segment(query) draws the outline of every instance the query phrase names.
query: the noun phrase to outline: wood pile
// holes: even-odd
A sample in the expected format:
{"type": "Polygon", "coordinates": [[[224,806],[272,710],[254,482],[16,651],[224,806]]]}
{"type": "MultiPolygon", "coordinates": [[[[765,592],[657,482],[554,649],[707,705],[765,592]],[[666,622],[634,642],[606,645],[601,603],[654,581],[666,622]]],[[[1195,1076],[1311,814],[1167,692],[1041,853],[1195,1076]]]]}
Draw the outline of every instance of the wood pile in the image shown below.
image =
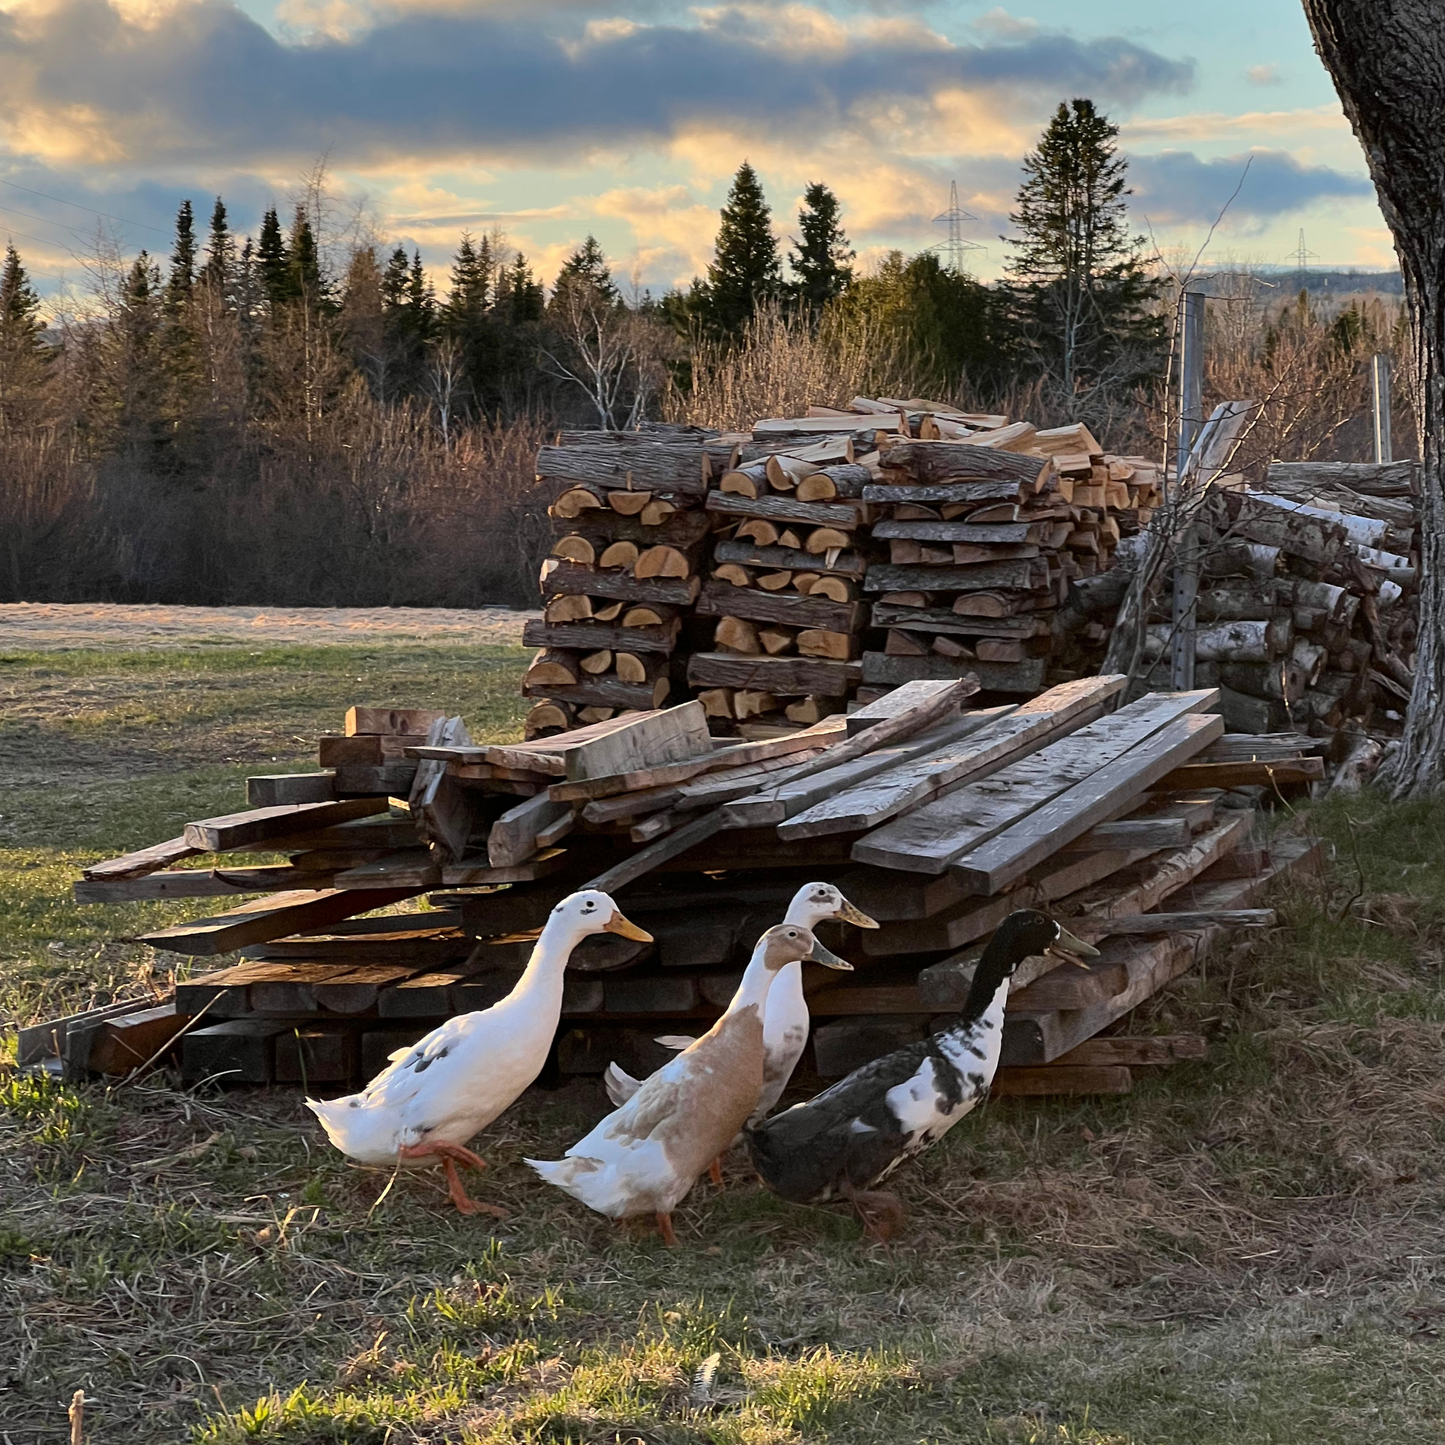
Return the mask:
{"type": "MultiPolygon", "coordinates": [[[[650,945],[602,934],[573,954],[554,1057],[561,1073],[599,1073],[611,1059],[642,1073],[667,1059],[654,1035],[703,1030],[728,1002],[752,944],[805,881],[831,880],[882,926],[828,942],[858,966],[845,980],[821,970],[808,977],[815,1072],[830,1078],[922,1031],[963,1001],[978,945],[1013,908],[1039,905],[1102,949],[1087,971],[1031,959],[1015,979],[998,1090],[1015,1093],[1122,1092],[1134,1069],[1197,1054],[1198,1040],[1097,1036],[1189,966],[1228,928],[1269,924],[1260,896],[1278,874],[1315,855],[1307,840],[1259,846],[1248,786],[1307,787],[1323,770],[1309,738],[1239,739],[1226,734],[1216,690],[1152,694],[1120,708],[1124,677],[1072,680],[1022,704],[970,707],[978,678],[911,682],[873,703],[785,736],[738,742],[711,738],[701,702],[619,716],[562,734],[509,744],[471,745],[458,718],[432,717],[425,742],[383,743],[416,766],[408,799],[369,796],[279,802],[189,824],[178,838],[88,868],[74,890],[80,903],[247,895],[238,907],[144,935],[157,950],[226,964],[180,976],[173,993],[22,1030],[21,1061],[118,1074],[176,1057],[186,1078],[335,1088],[373,1074],[389,1055],[453,1013],[487,1006],[510,990],[551,907],[578,887],[606,888],[655,938],[650,945]],[[225,853],[285,855],[285,862],[226,862],[225,853]]],[[[355,719],[398,729],[350,737],[413,738],[422,715],[407,709],[355,710],[355,719]]]]}
{"type": "Polygon", "coordinates": [[[710,528],[705,508],[711,477],[732,462],[735,448],[693,428],[660,428],[634,433],[594,432],[563,433],[537,456],[537,474],[553,493],[549,511],[556,541],[542,569],[543,620],[527,623],[523,641],[539,648],[524,678],[524,694],[537,701],[526,720],[526,736],[533,737],[608,720],[620,712],[659,708],[673,689],[672,661],[684,620],[698,599],[700,567],[710,528]]]}
{"type": "MultiPolygon", "coordinates": [[[[1418,523],[1416,463],[1380,464],[1272,463],[1262,486],[1247,486],[1226,477],[1211,489],[1195,518],[1195,556],[1199,577],[1195,643],[1197,684],[1220,687],[1223,716],[1234,731],[1262,733],[1291,729],[1332,741],[1331,757],[1338,763],[1360,736],[1397,737],[1412,686],[1418,607],[1418,523]]],[[[1167,575],[1148,615],[1143,649],[1150,686],[1166,684],[1175,626],[1170,609],[1171,577],[1167,575]]],[[[1127,572],[1076,589],[1072,614],[1097,628],[1110,626],[1109,608],[1118,604],[1127,572]]]]}
{"type": "Polygon", "coordinates": [[[1027,422],[961,412],[936,401],[854,398],[848,409],[813,407],[805,417],[762,418],[748,434],[659,427],[632,434],[566,433],[539,453],[537,473],[551,487],[556,546],[544,569],[545,621],[528,625],[526,640],[542,648],[527,676],[526,691],[540,702],[528,720],[528,736],[594,722],[621,710],[652,707],[687,690],[704,702],[714,733],[757,740],[809,725],[903,681],[978,673],[987,690],[1019,696],[1040,691],[1048,674],[1052,616],[1070,581],[1108,569],[1116,543],[1146,525],[1159,498],[1160,475],[1145,458],[1109,456],[1082,424],[1040,432],[1027,422]],[[653,572],[663,545],[670,549],[666,575],[653,572]]]}

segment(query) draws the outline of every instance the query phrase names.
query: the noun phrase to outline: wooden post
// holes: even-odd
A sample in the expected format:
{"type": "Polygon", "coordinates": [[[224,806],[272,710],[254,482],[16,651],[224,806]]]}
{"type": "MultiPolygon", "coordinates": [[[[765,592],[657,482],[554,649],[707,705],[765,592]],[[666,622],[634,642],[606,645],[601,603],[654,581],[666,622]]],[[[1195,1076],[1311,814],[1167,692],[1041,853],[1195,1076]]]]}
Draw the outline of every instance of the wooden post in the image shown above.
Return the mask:
{"type": "MultiPolygon", "coordinates": [[[[1180,385],[1179,433],[1176,457],[1175,504],[1185,506],[1186,488],[1190,480],[1190,458],[1202,427],[1202,377],[1204,293],[1186,290],[1181,297],[1178,352],[1180,385]]],[[[1193,688],[1195,667],[1194,640],[1199,568],[1195,527],[1189,523],[1180,532],[1174,572],[1173,608],[1172,683],[1175,690],[1186,691],[1193,688]]]]}
{"type": "Polygon", "coordinates": [[[1385,463],[1393,460],[1391,430],[1391,367],[1389,354],[1377,351],[1372,358],[1371,372],[1373,417],[1373,458],[1376,463],[1385,463]]]}

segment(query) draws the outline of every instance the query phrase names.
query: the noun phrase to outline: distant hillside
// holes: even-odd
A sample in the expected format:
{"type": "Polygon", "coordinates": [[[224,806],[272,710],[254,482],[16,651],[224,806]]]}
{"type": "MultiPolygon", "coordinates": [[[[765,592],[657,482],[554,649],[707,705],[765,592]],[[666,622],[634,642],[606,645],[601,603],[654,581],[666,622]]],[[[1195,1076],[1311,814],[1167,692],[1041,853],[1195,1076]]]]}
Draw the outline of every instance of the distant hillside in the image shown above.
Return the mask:
{"type": "MultiPolygon", "coordinates": [[[[1322,296],[1373,293],[1384,296],[1403,296],[1403,278],[1399,270],[1377,271],[1310,267],[1303,274],[1294,266],[1261,266],[1249,268],[1251,274],[1261,282],[1285,292],[1297,292],[1302,286],[1309,294],[1322,296]]],[[[1204,283],[1202,289],[1210,294],[1223,289],[1224,276],[1217,276],[1204,283]]]]}

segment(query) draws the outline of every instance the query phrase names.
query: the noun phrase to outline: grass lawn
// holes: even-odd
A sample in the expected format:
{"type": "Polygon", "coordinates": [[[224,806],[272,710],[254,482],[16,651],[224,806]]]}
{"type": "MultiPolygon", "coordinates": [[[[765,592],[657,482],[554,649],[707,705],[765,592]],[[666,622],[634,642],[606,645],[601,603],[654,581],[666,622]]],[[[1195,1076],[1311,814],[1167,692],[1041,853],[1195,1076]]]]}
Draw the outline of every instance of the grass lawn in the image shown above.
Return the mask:
{"type": "MultiPolygon", "coordinates": [[[[1136,1015],[1135,1031],[1203,1031],[1212,1041],[1207,1062],[1177,1065],[1119,1099],[995,1102],[899,1178],[911,1219],[891,1249],[868,1244],[842,1211],[795,1209],[762,1192],[735,1159],[723,1193],[703,1182],[677,1214],[683,1249],[608,1224],[531,1177],[522,1156],[556,1157],[604,1108],[595,1084],[532,1092],[479,1141],[492,1166],[475,1191],[513,1211],[501,1226],[453,1214],[435,1178],[354,1169],[331,1149],[293,1091],[184,1092],[161,1075],[128,1087],[58,1085],[16,1073],[0,1042],[0,1443],[63,1442],[71,1392],[87,1392],[87,1440],[98,1444],[543,1441],[594,1445],[811,1442],[1087,1445],[1274,1445],[1445,1441],[1445,991],[1445,807],[1366,798],[1316,809],[1313,823],[1337,844],[1330,878],[1304,881],[1279,902],[1286,927],[1221,954],[1136,1015]]],[[[66,899],[82,861],[171,836],[184,820],[239,807],[246,773],[307,767],[315,741],[352,701],[445,705],[463,712],[478,738],[515,730],[521,651],[437,646],[31,655],[0,657],[0,1026],[162,984],[179,961],[117,939],[210,908],[214,901],[79,909],[66,899]]]]}

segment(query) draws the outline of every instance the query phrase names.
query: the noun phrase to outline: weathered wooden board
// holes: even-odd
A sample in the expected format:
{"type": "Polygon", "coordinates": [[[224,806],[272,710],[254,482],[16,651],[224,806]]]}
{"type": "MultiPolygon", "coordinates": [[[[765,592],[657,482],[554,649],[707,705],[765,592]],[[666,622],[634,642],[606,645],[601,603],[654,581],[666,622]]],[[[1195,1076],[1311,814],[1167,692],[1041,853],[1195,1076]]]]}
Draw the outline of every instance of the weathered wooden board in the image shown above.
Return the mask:
{"type": "Polygon", "coordinates": [[[395,887],[379,889],[330,890],[289,893],[257,900],[222,915],[171,926],[140,936],[139,940],[159,949],[194,955],[215,955],[297,932],[317,929],[339,920],[380,908],[422,891],[422,887],[395,887]]]}
{"type": "Polygon", "coordinates": [[[250,776],[246,780],[248,807],[259,808],[290,804],[329,801],[335,797],[335,776],[331,771],[250,776]]]}
{"type": "Polygon", "coordinates": [[[517,865],[532,857],[539,849],[538,834],[570,814],[570,805],[553,800],[545,794],[540,794],[509,809],[493,822],[488,834],[487,847],[488,862],[492,867],[503,868],[517,865]]]}
{"type": "Polygon", "coordinates": [[[804,550],[777,546],[760,547],[750,543],[731,540],[718,542],[713,550],[716,563],[732,563],[769,569],[816,572],[862,580],[868,568],[862,553],[851,549],[842,551],[835,556],[809,553],[804,550]]]}
{"type": "Polygon", "coordinates": [[[1306,785],[1324,778],[1324,759],[1316,757],[1271,761],[1197,762],[1180,767],[1160,782],[1160,790],[1196,790],[1202,788],[1235,788],[1248,785],[1278,787],[1306,785]]]}
{"type": "MultiPolygon", "coordinates": [[[[577,748],[654,715],[654,710],[649,709],[642,712],[617,717],[572,730],[566,733],[524,743],[488,744],[473,750],[477,755],[475,760],[493,765],[538,772],[560,777],[566,774],[566,754],[577,748]]],[[[462,750],[458,750],[458,758],[462,758],[462,750]]]]}
{"type": "Polygon", "coordinates": [[[860,525],[860,509],[846,503],[826,502],[801,502],[785,495],[765,495],[755,499],[718,492],[709,493],[706,506],[708,512],[726,516],[763,518],[772,521],[831,527],[850,532],[860,525]]]}
{"type": "Polygon", "coordinates": [[[837,602],[828,598],[734,586],[728,582],[715,579],[706,584],[696,610],[699,616],[733,616],[756,622],[772,623],[805,629],[810,628],[841,632],[858,632],[867,624],[868,606],[860,602],[837,602]]]}
{"type": "Polygon", "coordinates": [[[712,744],[702,703],[691,701],[682,705],[657,712],[571,749],[565,755],[566,779],[575,781],[619,774],[681,761],[712,753],[712,744]]]}
{"type": "Polygon", "coordinates": [[[845,696],[862,678],[862,664],[801,657],[744,657],[733,654],[703,652],[694,654],[689,661],[687,679],[690,686],[745,688],[768,692],[778,696],[815,695],[829,697],[845,696]]]}
{"type": "MultiPolygon", "coordinates": [[[[72,886],[75,903],[87,904],[179,898],[222,897],[300,889],[320,889],[330,887],[338,869],[305,869],[284,865],[242,868],[163,871],[137,877],[78,881],[72,886]]],[[[369,861],[363,857],[354,861],[369,861]]]]}
{"type": "Polygon", "coordinates": [[[1020,559],[965,566],[899,566],[875,564],[868,567],[863,586],[867,592],[940,591],[980,591],[998,588],[1009,589],[1040,590],[1048,586],[1048,569],[1042,559],[1020,559]]]}
{"type": "Polygon", "coordinates": [[[875,827],[900,813],[938,797],[985,773],[1013,762],[1055,740],[1063,728],[1075,730],[1084,711],[1102,705],[1121,691],[1125,678],[1117,676],[1083,679],[1056,687],[990,723],[985,734],[958,739],[907,760],[871,780],[867,787],[842,789],[832,797],[790,818],[780,829],[780,836],[790,839],[875,827]]]}
{"type": "MultiPolygon", "coordinates": [[[[388,806],[384,799],[350,799],[345,800],[264,808],[188,823],[183,836],[187,845],[196,852],[221,852],[257,845],[304,830],[329,826],[372,814],[387,812],[388,806]]],[[[97,876],[93,868],[88,876],[97,876]]]]}
{"type": "Polygon", "coordinates": [[[1178,717],[1200,712],[1218,700],[1213,689],[1180,694],[1150,694],[980,781],[970,783],[885,824],[854,844],[853,857],[858,861],[915,872],[942,873],[952,860],[978,847],[1084,779],[1178,717]]]}
{"type": "Polygon", "coordinates": [[[1012,545],[1038,543],[1044,533],[1041,525],[1028,523],[971,524],[959,521],[880,521],[872,527],[872,536],[881,539],[907,539],[945,543],[961,543],[985,545],[1012,545]]]}
{"type": "Polygon", "coordinates": [[[862,682],[871,686],[896,686],[911,680],[970,675],[977,677],[981,691],[1036,694],[1043,686],[1046,674],[1046,658],[1026,658],[1017,663],[991,663],[971,660],[954,662],[937,655],[918,657],[866,652],[862,660],[862,682]]]}
{"type": "Polygon", "coordinates": [[[872,623],[876,627],[895,626],[913,628],[922,632],[943,633],[1021,639],[1050,634],[1051,626],[1048,616],[1026,613],[1012,617],[992,618],[960,615],[946,608],[918,608],[879,602],[872,606],[872,623]]]}
{"type": "Polygon", "coordinates": [[[563,561],[545,571],[542,581],[543,591],[549,595],[574,595],[581,594],[618,600],[689,606],[695,601],[701,586],[699,577],[638,579],[620,569],[593,569],[574,562],[563,561]]]}
{"type": "Polygon", "coordinates": [[[1032,867],[1115,812],[1173,768],[1223,733],[1223,718],[1213,715],[1180,717],[1113,760],[1102,761],[1089,776],[978,846],[955,858],[953,865],[979,894],[992,895],[1024,875],[1032,867]]]}
{"type": "MultiPolygon", "coordinates": [[[[851,790],[864,781],[923,753],[931,754],[947,744],[953,744],[976,735],[1010,711],[1006,706],[968,714],[935,726],[903,742],[876,747],[859,758],[769,785],[726,806],[725,817],[727,827],[752,827],[781,822],[844,790],[851,790]]],[[[780,829],[782,838],[794,836],[780,829]]],[[[822,831],[847,831],[841,827],[822,831]]]]}
{"type": "Polygon", "coordinates": [[[599,874],[583,886],[607,892],[616,891],[708,839],[722,829],[722,818],[719,810],[710,810],[599,874]]]}
{"type": "Polygon", "coordinates": [[[1129,1067],[1120,1065],[1065,1065],[1056,1063],[1045,1067],[1001,1067],[996,1072],[989,1091],[992,1097],[1025,1097],[1119,1095],[1131,1092],[1132,1077],[1129,1067]]]}
{"type": "Polygon", "coordinates": [[[193,846],[183,836],[162,842],[122,856],[90,864],[82,869],[83,878],[97,880],[141,877],[207,850],[193,846]]]}

